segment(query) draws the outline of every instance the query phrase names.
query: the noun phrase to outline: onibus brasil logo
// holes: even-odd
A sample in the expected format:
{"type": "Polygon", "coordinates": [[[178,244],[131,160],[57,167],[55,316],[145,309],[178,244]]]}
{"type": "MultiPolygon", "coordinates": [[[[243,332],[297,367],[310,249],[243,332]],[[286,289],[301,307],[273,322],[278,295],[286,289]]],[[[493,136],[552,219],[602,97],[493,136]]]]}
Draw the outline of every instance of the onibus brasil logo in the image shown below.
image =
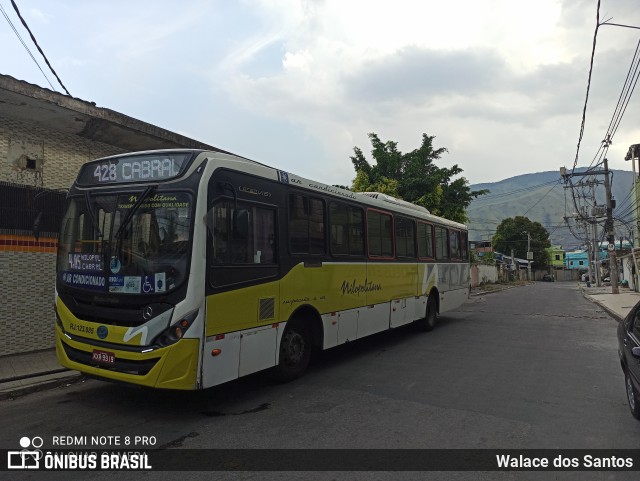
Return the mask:
{"type": "Polygon", "coordinates": [[[40,461],[43,457],[43,453],[40,449],[43,444],[43,439],[38,436],[31,438],[25,436],[20,439],[20,445],[22,449],[18,451],[8,451],[8,469],[39,469],[40,465],[40,461]]]}
{"type": "MultiPolygon", "coordinates": [[[[74,452],[66,450],[48,450],[44,451],[40,449],[43,445],[43,439],[38,436],[30,438],[25,436],[20,438],[19,443],[22,449],[8,451],[7,468],[11,470],[95,470],[138,470],[153,469],[149,463],[148,454],[143,452],[114,449],[99,452],[81,449],[74,452]]],[[[125,445],[130,445],[130,438],[126,437],[125,445]]],[[[115,436],[116,442],[119,446],[119,436],[115,436]]],[[[97,442],[105,437],[96,437],[97,442]]],[[[77,439],[85,439],[81,437],[77,439]]]]}

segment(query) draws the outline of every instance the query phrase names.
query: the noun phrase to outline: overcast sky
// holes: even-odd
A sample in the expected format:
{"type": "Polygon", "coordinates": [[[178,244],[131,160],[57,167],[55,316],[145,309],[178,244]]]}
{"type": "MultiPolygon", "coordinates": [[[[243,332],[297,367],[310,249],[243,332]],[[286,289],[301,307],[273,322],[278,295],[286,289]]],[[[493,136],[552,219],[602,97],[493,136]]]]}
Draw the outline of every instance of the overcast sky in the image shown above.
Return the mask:
{"type": "MultiPolygon", "coordinates": [[[[73,96],[293,173],[332,184],[350,184],[355,175],[350,159],[355,145],[370,154],[369,132],[376,132],[382,140],[397,140],[401,151],[417,149],[423,133],[436,136],[435,146],[448,148],[439,166],[459,165],[470,183],[491,182],[521,174],[573,166],[585,96],[598,0],[366,0],[140,1],[15,0],[47,57],[73,96]]],[[[590,165],[608,127],[640,36],[640,30],[606,26],[599,30],[585,129],[578,165],[590,165]]],[[[3,17],[0,21],[0,73],[45,87],[51,88],[3,17]]],[[[608,156],[611,168],[632,169],[623,159],[630,144],[640,143],[640,92],[636,92],[613,140],[608,156]]],[[[601,19],[640,26],[639,0],[601,0],[601,19]]],[[[18,19],[9,0],[0,0],[2,6],[57,91],[62,91],[18,19]]]]}

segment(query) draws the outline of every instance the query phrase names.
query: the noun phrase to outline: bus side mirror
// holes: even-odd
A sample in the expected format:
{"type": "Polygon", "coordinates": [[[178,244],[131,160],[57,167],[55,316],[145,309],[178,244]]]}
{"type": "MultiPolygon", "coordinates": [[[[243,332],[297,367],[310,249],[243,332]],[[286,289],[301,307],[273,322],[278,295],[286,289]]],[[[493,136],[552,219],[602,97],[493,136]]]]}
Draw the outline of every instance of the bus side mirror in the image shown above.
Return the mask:
{"type": "Polygon", "coordinates": [[[249,229],[249,211],[246,209],[241,209],[234,212],[233,225],[233,231],[235,239],[246,239],[248,235],[249,229]]]}
{"type": "Polygon", "coordinates": [[[39,212],[35,218],[32,226],[33,236],[34,236],[36,241],[40,240],[39,239],[40,233],[40,226],[43,213],[39,212]]]}

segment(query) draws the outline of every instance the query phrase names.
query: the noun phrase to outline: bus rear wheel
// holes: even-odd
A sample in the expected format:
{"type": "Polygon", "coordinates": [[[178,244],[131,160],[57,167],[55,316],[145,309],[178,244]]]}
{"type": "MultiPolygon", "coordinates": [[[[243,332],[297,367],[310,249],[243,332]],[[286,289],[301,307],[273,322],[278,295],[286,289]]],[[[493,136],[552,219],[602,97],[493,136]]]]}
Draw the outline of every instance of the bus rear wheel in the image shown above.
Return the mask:
{"type": "Polygon", "coordinates": [[[272,374],[274,379],[279,382],[289,382],[303,375],[307,368],[310,361],[312,344],[308,328],[301,320],[293,320],[288,323],[286,327],[280,343],[279,354],[279,363],[273,370],[272,374]]]}
{"type": "Polygon", "coordinates": [[[436,324],[437,318],[437,307],[436,305],[437,299],[435,295],[431,293],[428,298],[426,309],[425,316],[424,318],[418,320],[416,324],[419,330],[426,332],[433,330],[436,324]]]}

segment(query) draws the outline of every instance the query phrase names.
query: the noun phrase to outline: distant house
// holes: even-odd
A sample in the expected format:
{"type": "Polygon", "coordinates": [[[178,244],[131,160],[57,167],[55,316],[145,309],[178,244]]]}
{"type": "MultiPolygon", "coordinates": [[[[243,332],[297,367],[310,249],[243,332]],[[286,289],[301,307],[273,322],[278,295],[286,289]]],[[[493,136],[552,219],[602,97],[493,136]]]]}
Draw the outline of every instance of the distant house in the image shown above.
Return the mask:
{"type": "Polygon", "coordinates": [[[553,245],[545,250],[548,252],[549,258],[549,264],[554,270],[565,269],[565,259],[566,255],[561,245],[553,245]]]}
{"type": "MultiPolygon", "coordinates": [[[[565,256],[565,268],[571,270],[578,270],[585,271],[588,269],[589,265],[588,251],[584,250],[585,249],[571,252],[567,252],[565,256]]],[[[598,263],[601,268],[608,260],[607,244],[603,242],[598,253],[599,262],[598,263]]]]}
{"type": "Polygon", "coordinates": [[[569,270],[587,271],[589,263],[588,255],[587,251],[583,250],[568,252],[565,254],[564,267],[569,270]]]}
{"type": "Polygon", "coordinates": [[[492,253],[492,245],[491,241],[469,241],[469,245],[470,251],[474,253],[476,258],[480,259],[488,253],[492,253]]]}

